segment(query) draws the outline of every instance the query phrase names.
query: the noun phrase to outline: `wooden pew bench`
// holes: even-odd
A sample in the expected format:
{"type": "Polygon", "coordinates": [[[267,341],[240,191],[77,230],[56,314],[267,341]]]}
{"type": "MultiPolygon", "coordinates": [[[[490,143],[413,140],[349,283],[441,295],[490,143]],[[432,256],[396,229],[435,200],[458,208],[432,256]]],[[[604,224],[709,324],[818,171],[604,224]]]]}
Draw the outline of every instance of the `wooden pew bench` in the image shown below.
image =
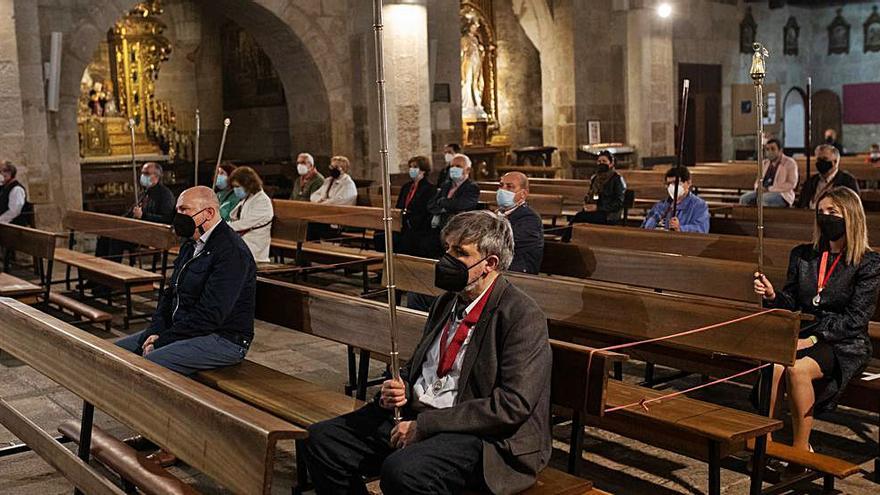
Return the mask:
{"type": "MultiPolygon", "coordinates": [[[[259,292],[257,318],[297,331],[303,331],[382,354],[390,352],[387,340],[375,335],[372,345],[365,347],[360,327],[383,328],[388,308],[380,303],[274,281],[262,279],[258,282],[259,292]],[[290,307],[280,311],[277,304],[260,303],[261,300],[290,300],[294,313],[306,305],[312,310],[289,320],[290,307]],[[322,315],[315,305],[337,306],[340,310],[330,315],[322,315]],[[350,311],[358,312],[361,320],[355,325],[346,313],[350,311]]],[[[203,383],[302,427],[350,412],[364,404],[342,393],[332,391],[247,360],[238,365],[199,373],[195,378],[203,383]]],[[[573,420],[578,426],[587,414],[602,415],[608,372],[612,362],[626,359],[623,355],[599,352],[590,357],[590,349],[565,342],[551,341],[554,366],[551,387],[551,402],[572,411],[573,420]]],[[[586,480],[548,468],[543,471],[536,486],[524,493],[530,495],[572,493],[587,493],[598,494],[586,480]]],[[[401,349],[403,358],[409,357],[421,335],[425,317],[423,313],[402,310],[403,324],[400,329],[404,341],[413,345],[401,349]]],[[[580,446],[572,449],[569,459],[569,471],[576,472],[579,468],[583,441],[582,428],[573,428],[572,445],[580,446]]],[[[301,487],[305,484],[304,468],[298,465],[301,487]]]]}
{"type": "Polygon", "coordinates": [[[0,273],[0,297],[5,297],[14,298],[28,304],[32,304],[38,301],[39,296],[44,294],[44,288],[40,286],[7,273],[0,273]]]}
{"type": "Polygon", "coordinates": [[[302,440],[306,434],[304,430],[289,423],[119,348],[113,344],[13,300],[0,298],[0,320],[4,323],[0,336],[0,348],[83,400],[79,455],[71,452],[5,401],[0,400],[0,423],[59,471],[84,493],[122,495],[121,491],[89,465],[94,409],[100,410],[132,429],[139,432],[193,468],[203,473],[233,493],[248,495],[268,495],[271,491],[276,445],[279,440],[302,440]]]}

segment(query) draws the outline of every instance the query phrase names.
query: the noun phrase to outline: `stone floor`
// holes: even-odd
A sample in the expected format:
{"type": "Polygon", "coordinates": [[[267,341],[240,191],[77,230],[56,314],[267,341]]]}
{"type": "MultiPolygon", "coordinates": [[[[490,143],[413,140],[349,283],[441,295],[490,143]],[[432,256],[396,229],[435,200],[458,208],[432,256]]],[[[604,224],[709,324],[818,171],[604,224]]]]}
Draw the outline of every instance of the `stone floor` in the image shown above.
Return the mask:
{"type": "MultiPolygon", "coordinates": [[[[616,494],[704,494],[707,478],[706,465],[611,433],[589,429],[586,436],[586,449],[583,455],[583,475],[593,480],[598,488],[616,494]]],[[[340,391],[346,379],[346,354],[343,346],[258,321],[255,341],[248,358],[266,365],[340,391]]],[[[843,409],[819,421],[812,440],[816,450],[861,464],[863,472],[837,484],[838,493],[857,494],[880,494],[880,487],[873,482],[873,458],[878,448],[876,419],[862,412],[843,409]]],[[[0,396],[53,435],[61,420],[79,417],[81,403],[75,396],[6,354],[0,357],[0,396]]],[[[0,494],[19,495],[43,495],[71,493],[72,486],[34,453],[24,453],[0,459],[0,494]]],[[[748,410],[748,389],[737,385],[723,385],[700,391],[696,397],[748,410]]],[[[292,444],[280,445],[273,493],[290,493],[294,462],[292,444]]],[[[726,494],[748,494],[748,476],[730,469],[744,470],[745,462],[734,458],[722,472],[722,491],[726,494]]],[[[568,446],[569,426],[563,424],[554,428],[554,450],[552,465],[564,469],[568,446]]],[[[173,469],[175,474],[195,484],[199,491],[209,494],[227,493],[209,480],[184,466],[173,469]]],[[[126,436],[130,430],[100,412],[95,423],[118,437],[126,436]]],[[[95,334],[110,340],[123,335],[120,308],[111,308],[116,316],[113,329],[109,334],[98,328],[89,328],[95,334]]],[[[335,290],[356,291],[356,282],[335,279],[322,282],[335,290]]],[[[0,426],[0,447],[17,443],[17,439],[0,426]]],[[[627,379],[636,380],[642,373],[642,367],[634,364],[625,367],[627,379]]],[[[674,381],[669,388],[685,388],[694,384],[697,378],[674,381]]],[[[822,493],[817,483],[788,493],[822,493]]],[[[138,309],[148,310],[155,301],[136,298],[138,309]]],[[[374,366],[374,375],[382,370],[374,366]]]]}

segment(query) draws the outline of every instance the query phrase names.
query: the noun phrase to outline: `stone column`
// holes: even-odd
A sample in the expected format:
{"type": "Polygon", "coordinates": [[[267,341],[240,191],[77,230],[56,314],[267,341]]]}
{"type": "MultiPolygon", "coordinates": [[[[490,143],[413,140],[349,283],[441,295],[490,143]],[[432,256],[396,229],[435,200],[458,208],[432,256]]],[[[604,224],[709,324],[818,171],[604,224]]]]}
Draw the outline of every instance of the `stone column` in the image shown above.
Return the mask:
{"type": "Polygon", "coordinates": [[[626,126],[628,142],[635,146],[640,157],[655,156],[668,156],[674,154],[674,130],[677,117],[676,104],[675,69],[672,50],[672,25],[669,19],[660,18],[653,8],[630,9],[626,14],[626,91],[627,97],[626,126]]]}
{"type": "Polygon", "coordinates": [[[402,171],[408,158],[417,155],[431,156],[431,115],[428,58],[427,23],[427,9],[423,0],[417,1],[408,0],[404,2],[386,4],[383,11],[385,72],[388,118],[389,164],[391,173],[402,171]]]}
{"type": "Polygon", "coordinates": [[[16,26],[13,0],[0,0],[0,32],[4,33],[0,40],[0,112],[3,116],[0,120],[0,160],[12,160],[19,168],[19,173],[23,180],[26,175],[24,140],[24,121],[22,112],[18,52],[18,45],[16,37],[16,26]]]}

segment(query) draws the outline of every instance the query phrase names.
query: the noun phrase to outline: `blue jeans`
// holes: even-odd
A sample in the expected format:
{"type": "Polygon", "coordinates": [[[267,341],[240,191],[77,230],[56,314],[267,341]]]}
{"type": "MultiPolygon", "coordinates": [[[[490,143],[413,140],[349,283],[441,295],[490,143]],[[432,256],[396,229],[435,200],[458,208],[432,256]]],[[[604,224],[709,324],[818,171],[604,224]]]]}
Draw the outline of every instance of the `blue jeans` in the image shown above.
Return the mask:
{"type": "MultiPolygon", "coordinates": [[[[763,205],[769,207],[788,207],[790,206],[787,201],[783,198],[782,194],[777,192],[764,192],[763,197],[763,205]]],[[[755,191],[751,191],[744,194],[740,197],[739,204],[753,206],[757,204],[757,194],[755,191]]]]}
{"type": "MultiPolygon", "coordinates": [[[[144,358],[176,372],[186,375],[191,375],[201,370],[207,370],[237,364],[245,358],[248,349],[215,334],[208,335],[177,341],[154,350],[144,358]]],[[[117,340],[116,345],[136,354],[143,355],[139,342],[147,337],[145,331],[117,340]]]]}

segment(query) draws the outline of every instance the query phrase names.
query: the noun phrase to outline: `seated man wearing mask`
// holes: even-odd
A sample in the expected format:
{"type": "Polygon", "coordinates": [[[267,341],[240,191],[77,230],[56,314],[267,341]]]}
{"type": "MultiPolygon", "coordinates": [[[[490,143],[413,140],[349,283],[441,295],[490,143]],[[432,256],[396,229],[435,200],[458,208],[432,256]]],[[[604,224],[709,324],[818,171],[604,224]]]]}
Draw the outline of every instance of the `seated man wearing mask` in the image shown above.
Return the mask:
{"type": "Polygon", "coordinates": [[[815,209],[819,197],[829,190],[835,187],[847,187],[859,194],[859,188],[855,177],[843,170],[839,170],[840,153],[837,148],[829,144],[823,144],[816,147],[815,153],[817,173],[808,179],[803,185],[795,207],[815,209]]]}
{"type": "Polygon", "coordinates": [[[665,175],[665,180],[669,197],[655,204],[649,212],[641,226],[646,229],[664,229],[673,231],[705,233],[709,232],[710,218],[707,203],[690,191],[692,185],[690,172],[687,167],[671,167],[665,175]],[[678,188],[678,198],[673,212],[672,200],[675,196],[675,182],[677,177],[679,181],[678,188]]]}
{"type": "Polygon", "coordinates": [[[795,190],[798,184],[798,166],[794,159],[785,155],[782,151],[780,140],[774,138],[769,140],[765,146],[765,158],[762,168],[762,181],[755,181],[755,190],[741,195],[740,204],[753,206],[756,204],[758,187],[764,188],[762,200],[764,206],[773,207],[790,207],[795,201],[795,190]]]}
{"type": "Polygon", "coordinates": [[[442,186],[449,178],[449,171],[453,159],[455,155],[461,153],[461,148],[459,144],[455,143],[450,143],[444,146],[444,159],[445,165],[443,169],[439,172],[437,184],[438,187],[442,186]]]}
{"type": "Polygon", "coordinates": [[[249,249],[242,239],[220,218],[218,201],[212,190],[204,185],[184,190],[177,202],[177,210],[173,222],[175,232],[185,240],[175,261],[169,284],[161,295],[149,327],[145,330],[117,341],[117,345],[178,373],[189,375],[198,371],[236,364],[244,359],[253,338],[256,285],[256,265],[249,249]]]}
{"type": "Polygon", "coordinates": [[[442,250],[440,238],[440,232],[450,218],[461,212],[478,209],[480,190],[478,185],[468,177],[472,166],[470,158],[462,154],[457,154],[453,157],[449,170],[449,180],[438,185],[439,189],[436,195],[428,203],[428,211],[432,215],[431,224],[433,231],[435,249],[430,257],[438,258],[442,250]]]}
{"type": "Polygon", "coordinates": [[[324,184],[324,178],[318,171],[315,166],[313,156],[308,153],[300,153],[297,157],[297,163],[296,167],[298,178],[294,180],[293,188],[290,199],[293,200],[309,202],[312,194],[318,190],[324,184]]]}
{"type": "Polygon", "coordinates": [[[590,189],[584,199],[584,205],[582,210],[576,214],[570,223],[583,223],[617,225],[622,219],[626,188],[626,183],[622,176],[615,170],[615,156],[609,150],[603,150],[597,157],[597,171],[590,179],[590,189]]]}
{"type": "Polygon", "coordinates": [[[507,217],[513,230],[515,250],[513,260],[507,271],[534,274],[539,273],[543,256],[544,244],[543,224],[540,216],[527,205],[527,198],[529,193],[527,176],[520,172],[510,172],[501,177],[496,197],[499,213],[507,217]]]}
{"type": "Polygon", "coordinates": [[[366,493],[362,477],[380,475],[382,493],[454,493],[470,490],[500,494],[517,493],[534,485],[537,473],[547,465],[551,451],[549,421],[550,368],[552,358],[545,315],[535,302],[501,275],[512,260],[514,245],[512,229],[504,217],[487,211],[463,212],[451,219],[442,232],[447,250],[435,267],[435,285],[446,292],[431,306],[423,337],[401,373],[401,381],[387,380],[374,401],[354,412],[310,426],[306,444],[308,468],[318,494],[366,493]],[[400,407],[403,421],[395,425],[393,408],[400,407]]]}

